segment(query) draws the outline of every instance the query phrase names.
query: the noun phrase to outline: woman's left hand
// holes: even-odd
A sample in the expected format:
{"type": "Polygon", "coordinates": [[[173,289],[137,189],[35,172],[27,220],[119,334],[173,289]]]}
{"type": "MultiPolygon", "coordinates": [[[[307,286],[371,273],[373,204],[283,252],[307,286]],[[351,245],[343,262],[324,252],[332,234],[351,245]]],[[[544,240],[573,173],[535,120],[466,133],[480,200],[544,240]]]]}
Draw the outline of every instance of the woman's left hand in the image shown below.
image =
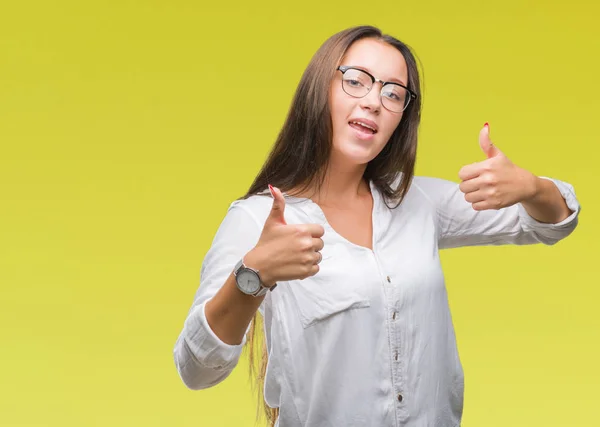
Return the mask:
{"type": "Polygon", "coordinates": [[[465,166],[459,171],[459,177],[462,181],[458,188],[465,194],[465,200],[472,204],[473,210],[501,209],[532,198],[537,192],[537,177],[528,171],[515,165],[491,142],[489,135],[489,126],[486,122],[479,135],[479,145],[488,158],[486,160],[465,166]]]}

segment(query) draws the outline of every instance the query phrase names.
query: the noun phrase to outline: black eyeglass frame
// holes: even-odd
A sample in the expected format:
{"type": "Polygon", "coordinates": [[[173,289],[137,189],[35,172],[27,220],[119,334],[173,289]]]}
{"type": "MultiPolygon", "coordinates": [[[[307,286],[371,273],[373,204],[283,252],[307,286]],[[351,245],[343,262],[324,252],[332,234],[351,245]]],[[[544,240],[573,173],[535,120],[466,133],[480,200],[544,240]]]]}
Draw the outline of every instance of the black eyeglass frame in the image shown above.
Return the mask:
{"type": "MultiPolygon", "coordinates": [[[[407,101],[403,110],[395,113],[399,113],[405,111],[409,104],[410,106],[410,101],[416,99],[417,97],[416,93],[415,93],[407,87],[399,83],[395,82],[386,82],[373,76],[373,75],[363,69],[357,67],[351,66],[338,66],[336,70],[341,71],[343,75],[347,70],[351,69],[363,72],[370,77],[372,81],[372,85],[368,92],[364,95],[362,97],[358,97],[354,95],[348,94],[344,89],[344,92],[353,97],[357,98],[361,98],[367,95],[371,91],[373,87],[375,82],[381,82],[382,88],[388,84],[391,84],[399,86],[403,88],[408,92],[410,96],[408,102],[407,101]]],[[[388,109],[384,104],[384,108],[388,109]]],[[[343,80],[342,82],[342,89],[343,87],[343,80]]]]}

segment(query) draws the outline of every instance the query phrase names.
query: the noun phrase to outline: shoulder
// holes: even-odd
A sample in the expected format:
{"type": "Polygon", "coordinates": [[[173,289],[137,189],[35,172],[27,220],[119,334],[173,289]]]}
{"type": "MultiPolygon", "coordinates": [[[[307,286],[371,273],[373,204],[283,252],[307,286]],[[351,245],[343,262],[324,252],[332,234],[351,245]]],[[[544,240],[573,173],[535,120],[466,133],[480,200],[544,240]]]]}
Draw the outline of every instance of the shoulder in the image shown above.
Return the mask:
{"type": "Polygon", "coordinates": [[[415,176],[412,183],[417,190],[425,194],[438,192],[443,191],[451,190],[457,187],[458,183],[445,179],[435,177],[423,176],[415,176]]]}
{"type": "Polygon", "coordinates": [[[273,202],[272,197],[267,193],[260,193],[248,197],[244,199],[239,199],[232,202],[228,208],[227,215],[243,215],[251,218],[261,227],[262,227],[271,209],[273,202]]]}
{"type": "Polygon", "coordinates": [[[451,197],[458,189],[458,184],[449,180],[435,177],[425,176],[414,176],[405,199],[414,203],[426,203],[437,206],[447,198],[451,197]]]}
{"type": "MultiPolygon", "coordinates": [[[[446,188],[457,185],[457,184],[451,181],[445,179],[434,177],[426,176],[422,176],[414,175],[409,187],[409,194],[411,191],[424,192],[433,191],[437,190],[441,188],[446,188]]],[[[400,173],[394,180],[390,186],[395,191],[401,184],[404,177],[404,173],[400,173]]]]}

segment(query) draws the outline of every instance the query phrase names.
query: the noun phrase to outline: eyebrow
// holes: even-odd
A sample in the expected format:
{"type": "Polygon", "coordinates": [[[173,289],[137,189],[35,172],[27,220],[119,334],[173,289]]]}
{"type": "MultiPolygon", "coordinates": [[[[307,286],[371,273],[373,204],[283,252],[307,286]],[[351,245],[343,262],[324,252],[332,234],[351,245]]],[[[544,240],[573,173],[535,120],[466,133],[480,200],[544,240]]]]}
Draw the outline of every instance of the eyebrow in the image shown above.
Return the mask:
{"type": "MultiPolygon", "coordinates": [[[[384,80],[384,81],[398,83],[404,86],[406,86],[408,85],[401,80],[396,78],[392,78],[388,80],[388,79],[384,80]]],[[[368,72],[373,75],[375,74],[371,71],[371,70],[366,67],[364,67],[356,65],[350,65],[354,68],[360,69],[364,71],[368,72]]]]}

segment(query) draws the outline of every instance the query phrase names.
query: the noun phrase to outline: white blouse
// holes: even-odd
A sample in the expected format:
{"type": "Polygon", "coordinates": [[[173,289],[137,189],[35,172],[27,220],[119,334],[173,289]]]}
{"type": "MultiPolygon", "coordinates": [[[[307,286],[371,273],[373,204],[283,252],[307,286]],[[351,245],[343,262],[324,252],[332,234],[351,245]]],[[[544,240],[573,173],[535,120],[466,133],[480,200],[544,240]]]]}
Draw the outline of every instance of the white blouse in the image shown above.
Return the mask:
{"type": "MultiPolygon", "coordinates": [[[[286,196],[285,220],[289,223],[319,223],[325,228],[323,255],[319,273],[307,279],[282,282],[266,296],[259,309],[264,319],[269,361],[264,385],[266,404],[280,408],[279,427],[382,427],[455,427],[460,425],[463,406],[463,370],[459,358],[438,251],[445,248],[480,245],[555,243],[569,235],[577,225],[580,206],[571,185],[552,179],[573,213],[559,224],[544,224],[532,219],[520,204],[499,210],[474,211],[455,183],[437,178],[415,177],[404,201],[397,209],[388,209],[375,186],[370,182],[373,198],[373,250],[353,244],[337,233],[328,223],[320,207],[310,200],[286,196]]],[[[218,338],[208,325],[204,311],[205,304],[225,282],[237,261],[256,244],[272,205],[272,197],[266,193],[232,203],[202,264],[200,285],[174,349],[175,364],[182,380],[189,389],[205,389],[223,381],[238,363],[246,338],[238,345],[228,345],[218,338]]]]}

